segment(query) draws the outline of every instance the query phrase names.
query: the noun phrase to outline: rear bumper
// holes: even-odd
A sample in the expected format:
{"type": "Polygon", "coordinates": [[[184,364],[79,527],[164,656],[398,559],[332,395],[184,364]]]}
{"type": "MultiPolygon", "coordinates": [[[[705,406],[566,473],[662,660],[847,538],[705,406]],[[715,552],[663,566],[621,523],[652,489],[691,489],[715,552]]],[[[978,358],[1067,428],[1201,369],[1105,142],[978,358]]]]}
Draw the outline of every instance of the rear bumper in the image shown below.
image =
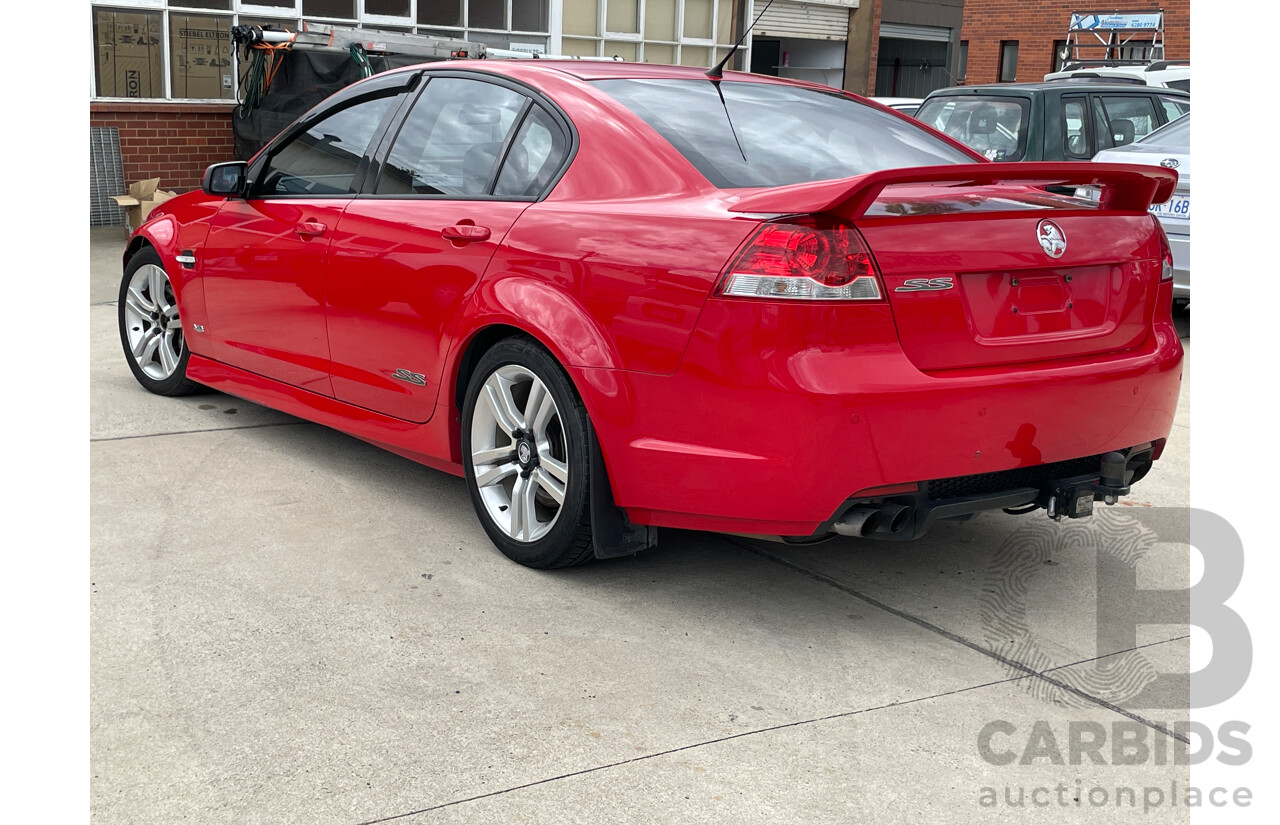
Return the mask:
{"type": "Polygon", "coordinates": [[[707,303],[679,370],[668,377],[605,369],[572,370],[599,436],[615,499],[636,523],[712,531],[799,536],[812,535],[862,491],[881,486],[974,475],[1092,456],[1166,438],[1171,427],[1180,387],[1182,347],[1166,310],[1142,346],[1122,352],[1035,364],[927,374],[914,367],[899,347],[890,309],[885,305],[845,308],[713,300],[707,303]]]}

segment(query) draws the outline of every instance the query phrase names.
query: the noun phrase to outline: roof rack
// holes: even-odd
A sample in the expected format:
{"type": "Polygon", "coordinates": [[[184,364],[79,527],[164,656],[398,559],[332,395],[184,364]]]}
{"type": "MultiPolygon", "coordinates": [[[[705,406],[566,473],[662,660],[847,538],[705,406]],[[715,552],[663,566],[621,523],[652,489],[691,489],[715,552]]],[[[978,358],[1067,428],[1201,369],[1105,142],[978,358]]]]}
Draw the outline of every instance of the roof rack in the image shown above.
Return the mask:
{"type": "Polygon", "coordinates": [[[1060,57],[1087,68],[1095,67],[1099,60],[1110,66],[1142,66],[1164,60],[1164,9],[1139,11],[1118,11],[1107,13],[1072,13],[1068,28],[1067,40],[1060,57]],[[1140,52],[1140,57],[1131,56],[1140,52]]]}
{"type": "Polygon", "coordinates": [[[1046,78],[1046,82],[1061,83],[1083,82],[1092,83],[1104,82],[1116,84],[1147,85],[1141,78],[1122,75],[1110,75],[1093,72],[1077,72],[1071,76],[1046,78]]]}

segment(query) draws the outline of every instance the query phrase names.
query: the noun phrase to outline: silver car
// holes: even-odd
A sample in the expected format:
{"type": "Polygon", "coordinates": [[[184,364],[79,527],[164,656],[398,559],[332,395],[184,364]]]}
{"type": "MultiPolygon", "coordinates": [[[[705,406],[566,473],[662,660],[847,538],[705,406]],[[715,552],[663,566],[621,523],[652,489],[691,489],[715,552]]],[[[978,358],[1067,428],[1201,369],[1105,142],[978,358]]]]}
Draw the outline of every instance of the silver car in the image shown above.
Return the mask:
{"type": "Polygon", "coordinates": [[[1190,113],[1169,123],[1131,144],[1099,152],[1093,157],[1096,161],[1157,165],[1176,170],[1179,177],[1176,189],[1172,197],[1164,203],[1151,206],[1150,210],[1161,222],[1169,239],[1174,261],[1174,303],[1190,304],[1190,113]]]}

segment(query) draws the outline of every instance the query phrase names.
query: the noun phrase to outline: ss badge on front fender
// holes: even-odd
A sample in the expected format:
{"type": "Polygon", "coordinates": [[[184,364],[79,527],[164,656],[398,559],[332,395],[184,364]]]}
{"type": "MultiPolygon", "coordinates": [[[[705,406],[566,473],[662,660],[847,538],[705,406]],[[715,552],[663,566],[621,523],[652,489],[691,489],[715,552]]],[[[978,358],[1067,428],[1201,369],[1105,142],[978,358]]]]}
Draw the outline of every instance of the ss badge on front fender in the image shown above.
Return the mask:
{"type": "Polygon", "coordinates": [[[900,292],[937,291],[950,289],[954,286],[952,277],[940,277],[938,278],[914,278],[905,280],[903,286],[898,287],[893,291],[900,292]]]}
{"type": "Polygon", "coordinates": [[[425,374],[415,373],[403,368],[399,368],[393,373],[393,377],[400,380],[420,386],[426,386],[425,374]]]}

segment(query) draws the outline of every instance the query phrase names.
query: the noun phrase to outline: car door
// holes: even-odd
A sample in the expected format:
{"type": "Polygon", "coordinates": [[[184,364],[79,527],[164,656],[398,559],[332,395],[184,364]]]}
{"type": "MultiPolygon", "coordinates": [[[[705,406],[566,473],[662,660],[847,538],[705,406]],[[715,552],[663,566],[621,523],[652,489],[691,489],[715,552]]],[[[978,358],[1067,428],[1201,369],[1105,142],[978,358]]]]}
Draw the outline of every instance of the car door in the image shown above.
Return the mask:
{"type": "Polygon", "coordinates": [[[324,272],[334,231],[361,184],[369,163],[368,152],[388,125],[400,99],[415,76],[402,73],[339,94],[328,108],[310,114],[266,149],[249,168],[250,188],[247,197],[227,199],[213,220],[201,254],[210,354],[226,363],[290,385],[332,396],[324,302],[324,272]]]}
{"type": "Polygon", "coordinates": [[[389,134],[379,158],[380,171],[342,215],[331,251],[327,277],[327,313],[334,393],[340,400],[409,421],[426,422],[433,415],[452,322],[481,279],[492,256],[521,212],[540,196],[567,154],[567,130],[557,116],[508,82],[458,74],[431,77],[394,136],[389,134]]]}

